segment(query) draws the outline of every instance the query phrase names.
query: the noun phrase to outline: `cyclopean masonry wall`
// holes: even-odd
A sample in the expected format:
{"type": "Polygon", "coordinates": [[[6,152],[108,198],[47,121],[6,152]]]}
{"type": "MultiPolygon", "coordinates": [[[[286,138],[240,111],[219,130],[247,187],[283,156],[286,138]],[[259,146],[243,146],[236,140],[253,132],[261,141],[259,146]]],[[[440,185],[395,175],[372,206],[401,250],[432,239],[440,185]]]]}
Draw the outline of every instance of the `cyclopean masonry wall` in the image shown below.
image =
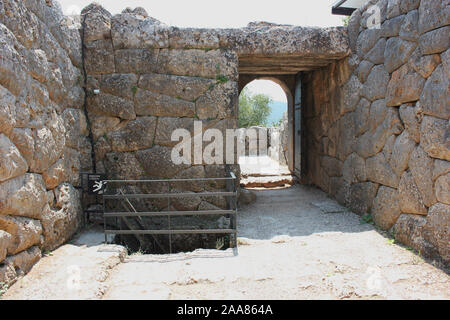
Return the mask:
{"type": "MultiPolygon", "coordinates": [[[[201,121],[203,129],[216,128],[223,132],[224,142],[226,130],[237,128],[238,80],[244,60],[247,68],[252,68],[252,55],[309,55],[307,63],[311,64],[311,56],[318,55],[315,64],[326,65],[329,60],[342,58],[349,52],[344,30],[337,28],[325,29],[270,25],[265,24],[241,29],[182,29],[167,26],[152,18],[141,8],[124,10],[121,14],[113,16],[102,7],[93,4],[83,9],[82,16],[84,27],[84,54],[87,77],[87,108],[92,130],[97,172],[105,172],[109,178],[133,179],[225,177],[225,164],[209,165],[204,163],[189,165],[174,165],[171,160],[171,151],[177,142],[171,141],[171,134],[175,129],[184,128],[193,133],[195,121],[201,121]]],[[[206,199],[198,197],[190,201],[178,201],[171,204],[178,210],[208,209],[226,206],[225,199],[206,199]]],[[[167,184],[156,187],[145,186],[146,191],[159,192],[199,191],[225,187],[221,185],[203,187],[196,183],[171,187],[167,184]]],[[[202,236],[176,235],[174,241],[175,250],[188,250],[200,245],[202,236]],[[198,242],[192,244],[196,237],[198,242]]],[[[166,210],[167,202],[156,201],[151,204],[159,210],[166,210]]],[[[233,165],[232,170],[239,176],[239,166],[233,165]]],[[[171,219],[172,227],[177,227],[176,219],[171,219]]],[[[180,219],[179,226],[187,222],[180,219]]],[[[214,224],[223,224],[220,219],[214,224]]],[[[204,149],[209,143],[202,143],[204,149]]]]}
{"type": "Polygon", "coordinates": [[[19,276],[27,272],[41,256],[41,250],[52,250],[70,238],[79,226],[81,217],[80,194],[77,188],[80,184],[79,170],[91,170],[91,146],[87,137],[88,131],[83,109],[84,98],[81,50],[80,25],[63,16],[57,2],[33,0],[21,1],[1,0],[0,5],[0,231],[0,283],[10,284],[19,276]]]}
{"type": "Polygon", "coordinates": [[[305,109],[307,164],[307,181],[318,186],[357,213],[363,214],[370,212],[376,225],[385,230],[390,230],[398,241],[416,249],[426,256],[434,258],[440,257],[448,264],[450,260],[450,143],[449,129],[450,105],[449,85],[450,2],[440,0],[407,0],[391,1],[382,0],[370,2],[354,12],[349,21],[348,32],[352,55],[323,69],[305,74],[303,81],[303,105],[305,109]],[[367,29],[367,22],[373,11],[367,9],[375,3],[381,11],[381,28],[367,29]]]}

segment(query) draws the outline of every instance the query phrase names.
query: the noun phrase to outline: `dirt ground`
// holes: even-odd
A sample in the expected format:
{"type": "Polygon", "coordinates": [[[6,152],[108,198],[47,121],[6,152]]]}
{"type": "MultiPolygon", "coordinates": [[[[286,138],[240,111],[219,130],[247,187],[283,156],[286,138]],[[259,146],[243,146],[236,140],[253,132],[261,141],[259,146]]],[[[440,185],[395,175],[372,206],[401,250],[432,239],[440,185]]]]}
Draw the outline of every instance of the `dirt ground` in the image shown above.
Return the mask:
{"type": "Polygon", "coordinates": [[[197,250],[193,252],[168,255],[125,255],[122,247],[101,244],[102,234],[97,230],[86,231],[71,244],[64,245],[40,261],[31,272],[10,288],[3,298],[8,299],[450,299],[450,278],[448,274],[430,264],[408,249],[398,245],[369,224],[362,223],[360,217],[340,206],[318,189],[297,185],[287,189],[256,191],[258,201],[239,210],[238,226],[239,244],[238,249],[218,250],[197,250]]]}

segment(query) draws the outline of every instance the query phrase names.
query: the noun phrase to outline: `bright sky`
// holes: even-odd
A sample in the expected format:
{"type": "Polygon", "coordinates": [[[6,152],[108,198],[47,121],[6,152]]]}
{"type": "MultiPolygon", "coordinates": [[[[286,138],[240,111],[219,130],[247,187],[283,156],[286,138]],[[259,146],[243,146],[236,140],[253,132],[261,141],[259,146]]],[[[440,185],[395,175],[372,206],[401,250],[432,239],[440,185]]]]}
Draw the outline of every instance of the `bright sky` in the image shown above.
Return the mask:
{"type": "MultiPolygon", "coordinates": [[[[331,15],[331,6],[337,0],[96,0],[113,14],[119,13],[127,7],[135,8],[140,6],[146,9],[149,15],[169,25],[184,27],[216,27],[220,28],[243,27],[253,21],[265,21],[284,24],[307,26],[318,26],[322,27],[342,25],[343,16],[331,15]]],[[[286,101],[286,95],[279,86],[272,81],[264,80],[257,80],[248,85],[249,89],[255,93],[264,93],[272,97],[276,101],[286,101]]],[[[82,8],[94,1],[91,0],[59,0],[65,14],[72,14],[81,12],[82,8]]]]}
{"type": "MultiPolygon", "coordinates": [[[[333,26],[342,25],[342,16],[331,15],[331,5],[337,0],[96,0],[113,14],[119,13],[127,7],[142,7],[146,9],[149,15],[169,25],[184,27],[217,27],[221,28],[236,27],[242,27],[253,21],[266,21],[278,23],[307,26],[333,26]]],[[[68,14],[78,12],[93,1],[89,0],[59,0],[63,8],[64,13],[68,14]]]]}

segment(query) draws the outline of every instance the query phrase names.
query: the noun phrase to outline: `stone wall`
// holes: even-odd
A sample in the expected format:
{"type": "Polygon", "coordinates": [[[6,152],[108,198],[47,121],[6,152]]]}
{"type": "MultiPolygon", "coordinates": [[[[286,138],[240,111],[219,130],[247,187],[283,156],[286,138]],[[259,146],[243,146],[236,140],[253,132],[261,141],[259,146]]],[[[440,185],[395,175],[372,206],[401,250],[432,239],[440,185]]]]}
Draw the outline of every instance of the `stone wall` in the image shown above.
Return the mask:
{"type": "Polygon", "coordinates": [[[52,250],[70,238],[80,225],[81,217],[80,194],[77,188],[80,184],[79,170],[91,170],[91,146],[87,136],[88,131],[83,108],[84,104],[83,75],[82,69],[80,27],[69,18],[63,16],[57,2],[33,0],[22,1],[2,0],[0,4],[0,229],[0,283],[10,284],[19,276],[28,271],[41,256],[41,251],[52,250]]]}
{"type": "Polygon", "coordinates": [[[364,7],[355,11],[349,21],[348,33],[352,54],[344,60],[304,75],[303,101],[306,130],[307,180],[336,197],[338,201],[360,214],[370,212],[374,222],[382,229],[391,231],[399,241],[418,250],[424,255],[434,258],[440,257],[448,264],[450,260],[450,142],[449,132],[450,102],[449,86],[450,2],[440,0],[381,0],[368,2],[364,7]],[[367,22],[373,11],[367,9],[375,3],[381,11],[381,28],[367,29],[367,22]]]}

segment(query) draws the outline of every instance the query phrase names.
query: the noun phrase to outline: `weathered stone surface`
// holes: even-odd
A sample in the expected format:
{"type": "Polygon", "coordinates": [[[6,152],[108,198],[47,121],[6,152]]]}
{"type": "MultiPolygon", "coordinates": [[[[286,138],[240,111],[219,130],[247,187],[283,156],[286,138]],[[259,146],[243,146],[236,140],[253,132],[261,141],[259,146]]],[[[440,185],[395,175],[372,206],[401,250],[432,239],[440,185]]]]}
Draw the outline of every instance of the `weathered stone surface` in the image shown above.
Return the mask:
{"type": "Polygon", "coordinates": [[[379,183],[383,185],[392,187],[393,188],[398,188],[399,178],[386,160],[383,153],[378,153],[376,156],[366,159],[366,169],[367,179],[371,181],[379,183]]]}
{"type": "Polygon", "coordinates": [[[37,220],[22,217],[4,216],[0,216],[0,229],[5,231],[11,235],[11,239],[10,244],[8,248],[8,254],[13,255],[18,253],[34,245],[39,245],[41,241],[42,228],[41,223],[37,220]]]}
{"type": "Polygon", "coordinates": [[[348,32],[349,44],[349,46],[353,53],[356,53],[357,38],[358,38],[360,28],[361,12],[359,9],[356,9],[350,17],[347,28],[348,32]]]}
{"type": "Polygon", "coordinates": [[[84,41],[89,41],[111,39],[111,19],[112,15],[100,5],[94,3],[83,9],[81,13],[84,17],[84,41]]]}
{"type": "Polygon", "coordinates": [[[436,197],[439,202],[446,204],[450,204],[450,174],[445,174],[447,175],[443,175],[436,179],[435,186],[436,197]]]}
{"type": "MultiPolygon", "coordinates": [[[[142,165],[137,159],[136,155],[133,153],[117,152],[119,153],[107,153],[105,156],[105,173],[109,176],[118,179],[142,179],[146,174],[142,165]]],[[[152,164],[148,164],[149,168],[152,164]]],[[[99,143],[101,140],[99,138],[99,143]]]]}
{"type": "MultiPolygon", "coordinates": [[[[52,165],[48,170],[42,173],[42,177],[46,186],[48,190],[52,189],[59,185],[65,178],[66,176],[66,170],[65,164],[66,164],[63,159],[60,159],[52,165]]],[[[78,168],[79,170],[79,165],[78,168]]]]}
{"type": "Polygon", "coordinates": [[[400,117],[405,126],[405,127],[408,131],[410,138],[412,139],[417,143],[421,142],[420,141],[420,130],[419,117],[417,108],[413,105],[409,104],[405,104],[400,106],[399,111],[400,117]]]}
{"type": "Polygon", "coordinates": [[[138,76],[134,74],[108,74],[106,75],[102,75],[101,79],[99,82],[100,88],[103,92],[117,96],[132,100],[134,96],[135,92],[137,88],[138,76]]]}
{"type": "Polygon", "coordinates": [[[371,70],[374,65],[372,62],[365,60],[361,62],[356,70],[356,74],[361,83],[364,83],[366,80],[371,70]]]}
{"type": "Polygon", "coordinates": [[[137,89],[136,98],[135,110],[137,115],[167,116],[178,117],[193,117],[195,114],[195,107],[194,103],[183,100],[169,96],[142,89],[137,89]]]}
{"type": "Polygon", "coordinates": [[[162,117],[158,119],[158,123],[156,131],[155,140],[155,144],[169,146],[173,146],[179,143],[181,141],[171,141],[172,133],[177,129],[185,129],[189,131],[192,136],[194,128],[194,118],[180,118],[166,117],[162,117]]]}
{"type": "Polygon", "coordinates": [[[106,137],[107,141],[111,144],[112,151],[117,152],[124,152],[133,151],[150,148],[152,146],[155,135],[156,125],[156,117],[138,117],[137,119],[125,122],[118,127],[113,131],[107,132],[106,137]]]}
{"type": "Polygon", "coordinates": [[[410,171],[419,190],[424,204],[428,207],[436,203],[436,199],[433,186],[432,173],[433,163],[432,159],[428,157],[425,151],[418,145],[415,150],[411,154],[409,162],[410,171]]]}
{"type": "Polygon", "coordinates": [[[363,183],[358,183],[350,185],[350,195],[347,199],[347,204],[353,212],[360,214],[364,214],[370,212],[372,205],[374,199],[377,193],[378,188],[378,184],[370,182],[361,182],[363,183]]]}
{"type": "Polygon", "coordinates": [[[372,49],[366,54],[365,59],[375,64],[382,64],[384,61],[384,55],[386,44],[386,39],[381,37],[372,49]]]}
{"type": "Polygon", "coordinates": [[[236,81],[238,76],[237,69],[237,58],[234,53],[220,50],[214,50],[206,51],[195,49],[188,50],[170,49],[171,50],[164,49],[159,52],[157,69],[158,73],[166,73],[174,75],[185,76],[209,78],[215,79],[218,77],[225,77],[229,80],[236,81]]]}
{"type": "Polygon", "coordinates": [[[409,172],[404,172],[400,180],[398,189],[399,195],[399,203],[401,211],[405,213],[420,214],[427,215],[427,209],[424,204],[420,193],[418,189],[411,173],[409,172]]]}
{"type": "Polygon", "coordinates": [[[115,59],[117,71],[119,73],[132,73],[141,74],[150,73],[155,71],[158,63],[158,50],[152,49],[124,49],[120,50],[115,50],[115,59]]]}
{"type": "Polygon", "coordinates": [[[2,156],[0,159],[0,182],[16,177],[25,173],[28,168],[28,164],[22,156],[19,151],[13,143],[5,135],[0,133],[0,153],[2,156]]]}
{"type": "Polygon", "coordinates": [[[112,44],[110,40],[95,40],[97,41],[87,42],[84,43],[85,51],[85,56],[84,61],[86,70],[89,70],[90,74],[115,73],[115,68],[114,53],[112,44]]]}
{"type": "Polygon", "coordinates": [[[425,83],[425,80],[411,68],[406,64],[400,68],[393,73],[390,81],[387,87],[386,100],[386,104],[389,106],[398,106],[404,103],[413,101],[417,101],[419,98],[425,83]]]}
{"type": "Polygon", "coordinates": [[[401,214],[394,226],[393,230],[394,234],[396,240],[404,244],[417,250],[421,254],[429,257],[436,258],[436,254],[435,253],[437,250],[433,248],[432,244],[425,239],[424,232],[424,227],[426,223],[426,218],[422,216],[413,214],[401,214]]]}
{"type": "Polygon", "coordinates": [[[0,203],[0,215],[13,215],[24,216],[32,218],[39,218],[42,208],[46,202],[46,191],[44,183],[41,176],[37,174],[28,174],[27,174],[8,180],[0,184],[0,199],[3,199],[0,203]]]}
{"type": "Polygon", "coordinates": [[[324,156],[320,158],[321,167],[322,166],[328,175],[328,176],[333,177],[342,176],[342,172],[343,162],[335,158],[326,156],[324,156]]]}
{"type": "Polygon", "coordinates": [[[351,153],[344,162],[342,169],[342,173],[344,180],[350,184],[359,182],[366,181],[367,177],[366,176],[366,170],[365,163],[364,159],[359,156],[355,153],[351,153]]]}
{"type": "Polygon", "coordinates": [[[381,26],[380,32],[380,36],[385,37],[395,37],[399,35],[400,30],[405,18],[405,15],[401,15],[391,19],[386,20],[381,26]]]}
{"type": "Polygon", "coordinates": [[[196,100],[212,86],[216,84],[216,80],[194,77],[189,77],[159,74],[142,74],[139,80],[139,87],[157,93],[181,99],[192,102],[196,100]]]}
{"type": "Polygon", "coordinates": [[[448,49],[450,45],[450,26],[445,27],[430,31],[420,36],[419,42],[422,50],[423,54],[428,54],[439,53],[444,51],[448,49]]]}
{"type": "Polygon", "coordinates": [[[450,24],[450,8],[449,4],[447,0],[422,0],[419,7],[419,31],[421,34],[433,29],[450,24]]]}
{"type": "Polygon", "coordinates": [[[41,220],[44,238],[43,249],[50,250],[54,249],[68,240],[73,236],[80,226],[82,214],[82,210],[80,202],[80,191],[79,191],[69,184],[63,182],[55,191],[56,208],[51,208],[46,204],[43,210],[41,220]]]}
{"type": "Polygon", "coordinates": [[[359,33],[359,35],[357,39],[356,48],[356,52],[361,59],[365,57],[365,56],[374,46],[377,42],[380,36],[380,29],[372,28],[374,29],[366,29],[359,33]]]}
{"type": "Polygon", "coordinates": [[[391,157],[389,162],[395,174],[400,177],[403,171],[407,169],[408,165],[409,158],[411,153],[415,147],[415,142],[411,139],[407,130],[404,130],[397,138],[393,146],[392,153],[391,157]]]}
{"type": "Polygon", "coordinates": [[[398,191],[395,189],[383,186],[380,186],[378,190],[377,195],[373,202],[371,213],[374,221],[376,225],[385,230],[390,229],[394,225],[401,213],[398,198],[399,198],[398,191]]]}
{"type": "Polygon", "coordinates": [[[363,87],[362,93],[364,97],[371,101],[384,98],[386,93],[386,89],[389,81],[389,75],[383,65],[380,65],[373,67],[363,87]]]}
{"type": "Polygon", "coordinates": [[[13,94],[8,91],[7,89],[0,85],[0,133],[9,133],[13,129],[16,124],[16,109],[15,102],[16,104],[16,99],[13,94]]]}
{"type": "Polygon", "coordinates": [[[419,17],[418,10],[414,10],[407,13],[403,23],[402,22],[401,28],[399,34],[400,38],[410,41],[415,41],[419,38],[418,25],[418,19],[419,17]]]}
{"type": "Polygon", "coordinates": [[[144,150],[140,150],[136,152],[136,157],[144,169],[146,173],[152,176],[157,177],[171,178],[176,175],[180,171],[190,166],[183,164],[178,165],[174,164],[171,160],[171,156],[172,148],[168,147],[160,146],[154,146],[153,148],[144,150]]]}
{"type": "Polygon", "coordinates": [[[365,98],[361,98],[356,109],[354,113],[355,129],[355,135],[358,136],[368,130],[369,128],[368,124],[367,124],[369,116],[371,103],[366,99],[365,98]]]}
{"type": "Polygon", "coordinates": [[[204,95],[200,96],[195,103],[196,114],[200,120],[215,119],[222,119],[231,118],[236,115],[236,108],[238,96],[238,86],[237,82],[231,81],[226,81],[228,82],[216,84],[212,89],[207,91],[204,95]]]}
{"type": "MultiPolygon", "coordinates": [[[[0,230],[0,262],[2,262],[6,257],[8,253],[8,249],[10,246],[12,242],[12,235],[3,230],[0,230]]],[[[1,273],[1,268],[0,270],[0,275],[1,273]]]]}
{"type": "Polygon", "coordinates": [[[429,211],[427,217],[427,222],[424,228],[428,235],[429,235],[429,239],[438,250],[440,255],[445,262],[448,263],[450,262],[450,249],[449,245],[450,241],[450,206],[445,204],[438,203],[429,208],[429,211]]]}
{"type": "Polygon", "coordinates": [[[410,66],[418,73],[424,78],[428,78],[439,64],[441,61],[439,55],[435,54],[422,56],[421,50],[416,49],[415,54],[412,55],[409,61],[410,66]]]}
{"type": "Polygon", "coordinates": [[[344,95],[343,98],[343,103],[342,101],[340,113],[342,115],[348,112],[354,111],[355,110],[360,99],[360,95],[362,87],[362,86],[357,76],[352,75],[350,78],[344,86],[343,90],[349,94],[344,95]]]}
{"type": "Polygon", "coordinates": [[[87,120],[85,115],[83,111],[79,109],[67,108],[69,109],[65,109],[62,115],[64,121],[64,125],[66,129],[65,136],[65,145],[74,148],[79,148],[81,140],[81,136],[88,136],[87,120]]]}
{"type": "Polygon", "coordinates": [[[10,139],[16,146],[19,150],[22,156],[26,159],[27,163],[32,163],[34,155],[34,140],[32,130],[27,128],[14,128],[9,135],[10,139]]]}
{"type": "Polygon", "coordinates": [[[392,0],[390,1],[389,2],[388,0],[386,16],[388,20],[389,19],[399,16],[401,13],[400,6],[401,0],[392,0]]]}
{"type": "Polygon", "coordinates": [[[108,132],[112,130],[118,126],[120,122],[120,118],[104,116],[90,115],[91,126],[91,130],[94,140],[95,141],[106,134],[108,132]]]}
{"type": "Polygon", "coordinates": [[[427,80],[423,89],[423,91],[420,97],[423,110],[423,113],[436,117],[448,120],[450,117],[450,100],[449,79],[447,75],[446,75],[442,66],[438,66],[427,80]]]}
{"type": "Polygon", "coordinates": [[[38,246],[34,246],[24,251],[23,251],[16,255],[8,257],[4,260],[0,269],[0,281],[5,284],[10,285],[14,283],[18,278],[26,274],[32,267],[36,263],[40,260],[41,256],[41,251],[38,246]]]}
{"type": "Polygon", "coordinates": [[[418,8],[420,3],[420,0],[401,0],[400,7],[402,13],[407,13],[413,10],[418,8]]]}
{"type": "Polygon", "coordinates": [[[450,161],[450,142],[449,135],[450,133],[448,120],[444,120],[428,116],[424,116],[421,126],[421,147],[427,152],[429,156],[450,161]]]}
{"type": "Polygon", "coordinates": [[[417,45],[415,42],[408,41],[395,37],[397,38],[390,38],[387,40],[384,55],[384,65],[387,71],[387,72],[391,73],[397,69],[401,66],[407,61],[411,54],[413,52],[417,45]]]}
{"type": "Polygon", "coordinates": [[[446,174],[450,172],[450,162],[448,161],[437,159],[434,160],[433,174],[432,179],[433,177],[433,182],[435,180],[442,175],[446,174]]]}
{"type": "Polygon", "coordinates": [[[104,93],[99,93],[101,94],[88,96],[87,101],[87,109],[89,113],[114,117],[117,117],[128,120],[135,119],[136,117],[133,101],[112,95],[104,93]]]}
{"type": "MultiPolygon", "coordinates": [[[[193,166],[182,171],[175,175],[174,179],[184,179],[201,178],[205,178],[205,170],[204,166],[199,165],[197,166],[193,166]]],[[[196,192],[200,192],[204,191],[207,184],[205,181],[197,181],[199,182],[191,181],[181,182],[172,183],[171,186],[172,188],[176,188],[180,190],[186,190],[196,192]]]]}

